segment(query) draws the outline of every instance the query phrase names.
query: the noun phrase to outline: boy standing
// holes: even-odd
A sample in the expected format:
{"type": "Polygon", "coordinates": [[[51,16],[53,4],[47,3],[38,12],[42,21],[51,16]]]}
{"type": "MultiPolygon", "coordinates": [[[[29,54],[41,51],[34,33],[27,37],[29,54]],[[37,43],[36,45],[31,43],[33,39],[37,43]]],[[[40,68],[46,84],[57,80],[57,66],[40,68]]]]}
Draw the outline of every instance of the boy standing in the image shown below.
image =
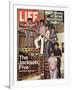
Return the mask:
{"type": "Polygon", "coordinates": [[[44,39],[43,34],[44,36],[45,32],[44,20],[40,20],[40,26],[38,34],[39,32],[40,34],[41,35],[37,37],[34,42],[37,49],[39,49],[40,48],[40,54],[43,54],[44,43],[44,39]],[[39,45],[38,43],[41,39],[41,48],[39,45]]]}
{"type": "Polygon", "coordinates": [[[54,48],[54,54],[57,58],[57,67],[58,71],[57,78],[61,78],[61,69],[60,71],[61,65],[61,61],[62,53],[59,47],[59,43],[55,43],[54,48]]]}
{"type": "Polygon", "coordinates": [[[52,27],[51,31],[50,32],[50,38],[53,42],[54,43],[50,42],[49,44],[49,48],[53,48],[52,49],[54,48],[54,44],[57,40],[57,38],[58,40],[57,35],[55,31],[55,27],[52,27]]]}
{"type": "Polygon", "coordinates": [[[28,18],[28,21],[26,25],[24,26],[28,29],[25,31],[26,39],[26,47],[30,47],[31,45],[30,40],[31,36],[31,32],[30,29],[32,29],[33,24],[32,23],[32,19],[30,18],[28,18]]]}
{"type": "Polygon", "coordinates": [[[48,58],[49,54],[48,56],[48,51],[49,47],[48,49],[49,41],[50,40],[46,39],[47,38],[50,38],[49,37],[50,33],[48,25],[46,25],[45,30],[46,28],[45,33],[45,37],[47,37],[44,39],[44,53],[47,58],[48,58]]]}
{"type": "Polygon", "coordinates": [[[49,64],[49,68],[50,74],[51,79],[56,79],[57,77],[57,59],[54,55],[53,51],[51,51],[51,55],[49,59],[48,60],[49,64]]]}

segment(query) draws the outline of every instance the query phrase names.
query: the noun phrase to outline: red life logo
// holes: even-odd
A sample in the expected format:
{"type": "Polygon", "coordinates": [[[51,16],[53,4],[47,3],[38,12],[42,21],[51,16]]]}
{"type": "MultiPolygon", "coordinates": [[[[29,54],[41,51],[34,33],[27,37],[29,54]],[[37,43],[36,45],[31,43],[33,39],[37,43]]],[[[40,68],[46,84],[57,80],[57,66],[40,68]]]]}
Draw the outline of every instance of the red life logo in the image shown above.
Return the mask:
{"type": "Polygon", "coordinates": [[[28,17],[29,18],[32,18],[33,23],[36,19],[37,21],[39,16],[38,15],[38,11],[34,10],[27,10],[23,9],[19,9],[17,10],[18,20],[20,22],[27,22],[28,17]]]}

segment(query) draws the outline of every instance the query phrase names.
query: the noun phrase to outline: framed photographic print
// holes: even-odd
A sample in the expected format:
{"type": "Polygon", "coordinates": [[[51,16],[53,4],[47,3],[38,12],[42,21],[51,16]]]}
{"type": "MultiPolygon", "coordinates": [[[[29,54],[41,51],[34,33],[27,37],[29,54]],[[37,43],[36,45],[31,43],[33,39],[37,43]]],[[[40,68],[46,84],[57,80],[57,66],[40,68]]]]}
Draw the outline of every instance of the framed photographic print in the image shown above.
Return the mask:
{"type": "Polygon", "coordinates": [[[37,86],[41,85],[45,86],[57,84],[67,84],[69,80],[69,51],[68,46],[69,48],[69,42],[68,38],[69,34],[69,18],[68,20],[69,14],[69,8],[67,5],[65,6],[59,4],[55,5],[51,4],[47,3],[49,4],[28,4],[24,2],[11,2],[9,3],[10,15],[10,28],[9,26],[10,32],[10,61],[9,65],[10,69],[10,87],[14,87],[33,86],[37,86]]]}

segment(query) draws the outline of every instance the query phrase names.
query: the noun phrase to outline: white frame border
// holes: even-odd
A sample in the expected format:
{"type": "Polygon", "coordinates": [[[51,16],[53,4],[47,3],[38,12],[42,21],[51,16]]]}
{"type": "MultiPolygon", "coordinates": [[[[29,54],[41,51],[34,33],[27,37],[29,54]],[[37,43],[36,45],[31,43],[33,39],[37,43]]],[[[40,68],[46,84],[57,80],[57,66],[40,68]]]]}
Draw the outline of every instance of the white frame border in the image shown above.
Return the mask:
{"type": "Polygon", "coordinates": [[[9,77],[10,75],[9,80],[10,88],[15,87],[23,87],[27,86],[25,87],[29,86],[31,87],[36,86],[34,87],[39,86],[48,86],[52,85],[50,86],[56,85],[60,85],[69,84],[70,80],[70,75],[69,60],[70,60],[69,58],[70,56],[68,52],[69,52],[69,48],[68,50],[69,44],[69,38],[68,38],[70,33],[69,33],[68,29],[69,31],[69,18],[68,20],[69,12],[69,5],[64,5],[64,6],[59,4],[57,5],[49,4],[48,7],[45,3],[45,5],[37,5],[37,4],[33,5],[29,4],[28,5],[23,2],[10,2],[9,4],[9,8],[10,16],[9,14],[10,18],[9,16],[10,22],[9,28],[10,32],[9,35],[10,39],[9,42],[10,46],[9,44],[10,48],[9,63],[9,69],[10,67],[9,73],[9,77]],[[65,12],[65,17],[64,15],[65,19],[64,27],[65,35],[64,33],[65,43],[65,55],[64,59],[66,60],[64,64],[66,65],[64,65],[65,67],[64,66],[65,72],[65,79],[55,80],[37,80],[31,81],[33,80],[29,81],[25,81],[27,80],[21,81],[17,81],[16,78],[16,68],[17,70],[16,66],[16,62],[17,58],[16,60],[17,50],[16,52],[17,45],[16,40],[17,42],[17,36],[16,38],[17,34],[17,31],[14,30],[17,30],[16,17],[16,8],[25,8],[34,9],[34,8],[35,7],[35,9],[37,9],[37,8],[42,7],[40,8],[46,10],[49,10],[47,9],[52,10],[50,9],[55,10],[64,10],[65,12]],[[35,6],[36,6],[38,7],[36,8],[36,7],[35,6]],[[24,5],[26,6],[23,6],[24,5]]]}

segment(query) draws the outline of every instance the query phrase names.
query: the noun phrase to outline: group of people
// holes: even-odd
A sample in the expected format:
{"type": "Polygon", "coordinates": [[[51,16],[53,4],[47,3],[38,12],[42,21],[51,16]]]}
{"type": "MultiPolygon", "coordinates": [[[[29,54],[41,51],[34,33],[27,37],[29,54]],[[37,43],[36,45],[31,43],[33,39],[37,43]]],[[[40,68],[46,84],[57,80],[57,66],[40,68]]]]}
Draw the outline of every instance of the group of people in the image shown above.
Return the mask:
{"type": "Polygon", "coordinates": [[[40,26],[38,31],[40,34],[35,40],[34,42],[37,49],[40,49],[40,54],[42,55],[43,54],[47,57],[49,65],[50,76],[52,80],[54,77],[54,79],[59,78],[61,78],[61,69],[60,71],[61,65],[61,59],[62,55],[61,51],[59,47],[59,43],[57,41],[58,37],[57,39],[57,35],[55,31],[55,27],[54,26],[50,27],[49,26],[48,24],[44,25],[44,21],[42,20],[40,20],[40,26]],[[39,40],[41,42],[39,46],[39,40]]]}
{"type": "MultiPolygon", "coordinates": [[[[61,59],[62,55],[61,51],[59,47],[59,43],[56,41],[58,40],[57,35],[55,31],[55,27],[52,25],[46,23],[46,25],[44,21],[45,20],[40,20],[40,22],[37,21],[37,20],[33,23],[32,24],[32,19],[30,18],[28,18],[28,21],[26,25],[25,26],[29,27],[34,29],[38,35],[35,39],[34,42],[36,49],[39,49],[40,51],[40,55],[44,55],[47,59],[49,64],[49,68],[50,74],[51,79],[56,78],[61,78],[61,69],[60,71],[61,65],[61,59]]],[[[25,35],[26,33],[26,44],[30,46],[29,40],[30,41],[31,32],[30,31],[26,31],[25,35]]]]}

